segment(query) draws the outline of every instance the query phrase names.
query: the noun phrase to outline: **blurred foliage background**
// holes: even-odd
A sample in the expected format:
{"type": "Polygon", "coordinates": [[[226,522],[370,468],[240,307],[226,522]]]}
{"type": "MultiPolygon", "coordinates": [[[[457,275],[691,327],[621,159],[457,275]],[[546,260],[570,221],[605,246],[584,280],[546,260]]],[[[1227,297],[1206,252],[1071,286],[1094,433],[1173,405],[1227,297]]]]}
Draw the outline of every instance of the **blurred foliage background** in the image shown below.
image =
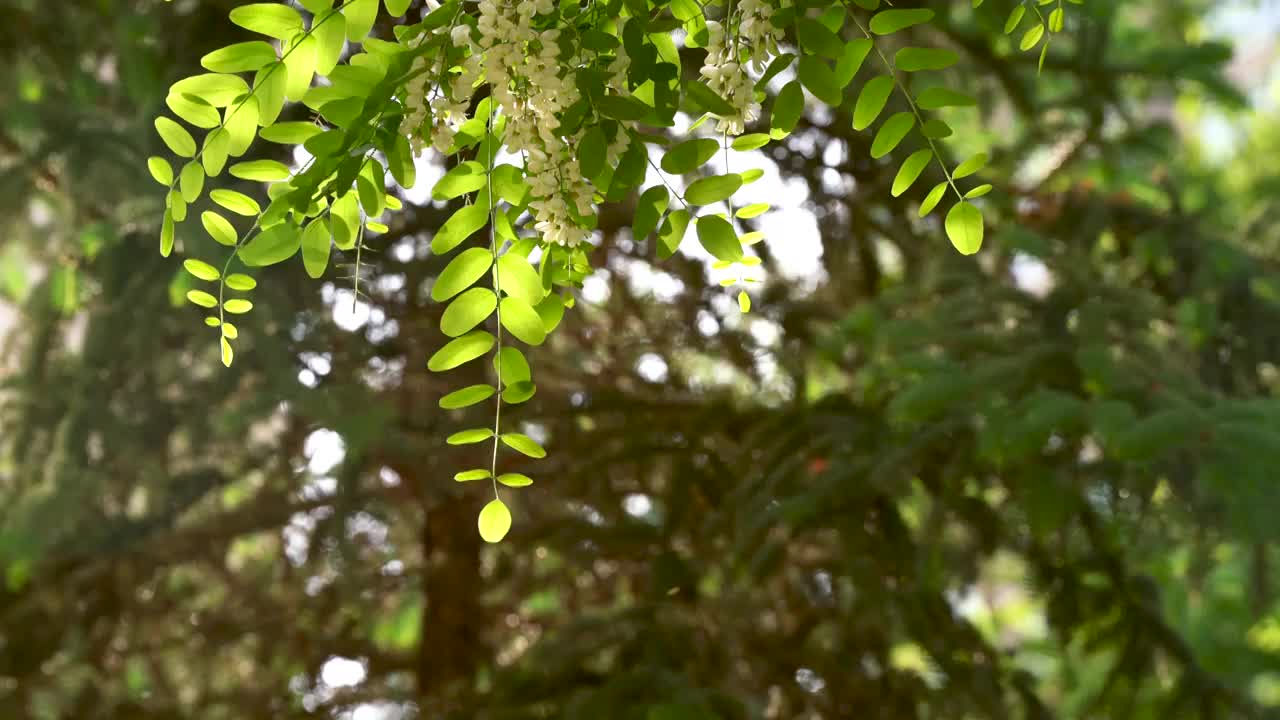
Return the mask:
{"type": "MultiPolygon", "coordinates": [[[[231,371],[183,298],[186,276],[156,252],[163,197],[144,165],[162,147],[151,126],[170,82],[198,71],[199,56],[243,33],[225,19],[235,0],[0,0],[0,718],[24,719],[551,718],[678,720],[757,718],[1243,718],[1280,716],[1280,366],[1280,119],[1276,56],[1280,3],[1157,0],[1074,4],[1041,72],[1001,31],[1011,0],[900,2],[939,10],[935,41],[965,55],[949,85],[979,95],[981,111],[955,110],[956,154],[989,149],[988,244],[975,259],[956,255],[936,224],[915,219],[919,194],[890,198],[894,164],[872,160],[846,115],[809,115],[785,145],[761,158],[776,211],[759,219],[769,280],[745,317],[697,256],[655,263],[652,242],[631,238],[627,206],[603,214],[593,277],[561,332],[536,353],[541,390],[515,417],[552,455],[524,468],[537,484],[515,497],[516,529],[500,547],[483,546],[473,524],[483,494],[449,480],[470,450],[443,444],[457,420],[435,406],[444,385],[424,368],[441,339],[429,284],[442,265],[427,245],[446,208],[416,195],[380,239],[367,299],[357,304],[340,279],[315,284],[293,263],[263,272],[254,319],[231,371]]],[[[187,231],[178,252],[207,241],[187,231]]]]}

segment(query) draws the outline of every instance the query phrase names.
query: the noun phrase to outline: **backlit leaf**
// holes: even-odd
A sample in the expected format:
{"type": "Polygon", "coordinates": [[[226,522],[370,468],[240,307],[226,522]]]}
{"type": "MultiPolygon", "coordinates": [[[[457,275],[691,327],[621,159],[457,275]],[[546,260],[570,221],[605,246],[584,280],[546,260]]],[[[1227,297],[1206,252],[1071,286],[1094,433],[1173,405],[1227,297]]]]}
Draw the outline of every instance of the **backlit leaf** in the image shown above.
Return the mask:
{"type": "Polygon", "coordinates": [[[980,249],[983,239],[983,218],[980,211],[970,203],[959,201],[948,213],[945,220],[945,230],[954,247],[962,254],[969,255],[976,253],[980,249]]]}
{"type": "Polygon", "coordinates": [[[439,401],[439,406],[443,409],[457,409],[470,406],[486,400],[496,392],[493,386],[486,384],[477,384],[460,389],[443,396],[439,401]]]}
{"type": "Polygon", "coordinates": [[[447,307],[441,317],[440,327],[445,336],[458,337],[471,330],[492,315],[497,305],[497,300],[492,290],[481,287],[474,287],[458,295],[447,307]]]}
{"type": "Polygon", "coordinates": [[[517,297],[510,296],[503,298],[499,306],[499,315],[502,326],[519,340],[530,345],[540,345],[546,339],[546,331],[541,318],[531,305],[517,297]]]}
{"type": "Polygon", "coordinates": [[[487,353],[496,340],[491,333],[483,330],[476,330],[451,341],[434,353],[428,361],[428,369],[434,372],[442,372],[456,367],[487,353]]]}
{"type": "Polygon", "coordinates": [[[512,523],[511,513],[505,504],[501,500],[495,499],[485,505],[478,516],[478,528],[483,541],[490,543],[499,543],[509,531],[512,523]]]}

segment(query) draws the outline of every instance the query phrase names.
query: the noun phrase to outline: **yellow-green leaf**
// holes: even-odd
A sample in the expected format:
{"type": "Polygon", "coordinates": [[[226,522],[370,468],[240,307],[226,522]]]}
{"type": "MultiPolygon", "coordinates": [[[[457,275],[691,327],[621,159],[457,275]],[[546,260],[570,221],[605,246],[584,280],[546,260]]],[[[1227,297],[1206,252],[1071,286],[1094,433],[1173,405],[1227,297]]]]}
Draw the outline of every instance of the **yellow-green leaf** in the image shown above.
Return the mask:
{"type": "Polygon", "coordinates": [[[499,436],[502,442],[513,449],[527,456],[537,459],[544,458],[547,451],[531,438],[526,435],[518,433],[504,433],[499,436]]]}
{"type": "Polygon", "coordinates": [[[470,406],[482,402],[492,396],[496,391],[493,386],[486,384],[475,384],[452,392],[442,397],[439,401],[439,406],[443,409],[451,410],[470,406]]]}
{"type": "Polygon", "coordinates": [[[530,345],[540,345],[546,339],[546,331],[541,318],[531,305],[519,297],[509,296],[503,298],[499,306],[499,315],[502,326],[519,340],[530,345]]]}
{"type": "Polygon", "coordinates": [[[489,317],[497,306],[497,299],[493,291],[482,287],[474,287],[460,294],[449,305],[441,316],[440,325],[442,332],[451,337],[458,337],[469,331],[489,317]]]}
{"type": "Polygon", "coordinates": [[[183,264],[184,268],[192,275],[198,279],[211,282],[217,280],[222,276],[216,268],[209,264],[197,259],[186,259],[183,264]]]}
{"type": "Polygon", "coordinates": [[[511,513],[505,504],[501,500],[495,499],[485,505],[478,516],[478,526],[480,535],[485,542],[492,543],[499,543],[509,531],[512,523],[511,513]]]}
{"type": "Polygon", "coordinates": [[[434,353],[428,361],[428,369],[434,372],[440,372],[452,369],[487,353],[496,340],[491,333],[483,330],[476,330],[451,341],[434,353]]]}
{"type": "Polygon", "coordinates": [[[201,221],[207,233],[216,241],[223,245],[234,246],[238,240],[237,234],[230,222],[214,211],[204,211],[201,215],[201,221]]]}
{"type": "Polygon", "coordinates": [[[983,239],[983,218],[980,211],[970,203],[959,201],[948,213],[945,220],[945,230],[954,247],[961,253],[965,255],[972,255],[980,249],[983,239]]]}

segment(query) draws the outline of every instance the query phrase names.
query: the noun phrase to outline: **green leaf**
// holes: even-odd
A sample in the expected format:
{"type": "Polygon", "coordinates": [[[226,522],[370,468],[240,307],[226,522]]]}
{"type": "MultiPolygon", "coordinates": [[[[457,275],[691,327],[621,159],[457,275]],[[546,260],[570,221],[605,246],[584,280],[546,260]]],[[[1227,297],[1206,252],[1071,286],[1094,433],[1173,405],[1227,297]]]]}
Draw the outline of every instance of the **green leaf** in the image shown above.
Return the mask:
{"type": "Polygon", "coordinates": [[[336,248],[345,251],[355,248],[356,234],[360,224],[360,218],[359,207],[354,193],[346,192],[333,201],[330,207],[330,229],[336,248]]]}
{"type": "Polygon", "coordinates": [[[894,87],[894,78],[889,75],[880,75],[868,81],[863,87],[856,101],[853,117],[853,128],[860,131],[870,126],[883,110],[894,87]]]}
{"type": "Polygon", "coordinates": [[[428,361],[428,369],[434,372],[440,372],[452,369],[483,355],[488,352],[495,342],[494,336],[485,330],[477,330],[451,341],[434,353],[428,361]]]}
{"type": "Polygon", "coordinates": [[[286,144],[300,144],[324,131],[322,128],[310,122],[302,121],[291,121],[278,123],[263,127],[259,134],[262,139],[275,143],[286,144]]]}
{"type": "Polygon", "coordinates": [[[492,315],[497,305],[497,299],[492,290],[480,287],[474,287],[460,294],[449,305],[441,316],[440,327],[444,334],[451,337],[458,337],[468,332],[492,315]]]}
{"type": "Polygon", "coordinates": [[[768,134],[762,133],[752,133],[736,137],[732,143],[732,149],[739,151],[751,151],[767,145],[772,139],[768,134]]]}
{"type": "Polygon", "coordinates": [[[172,167],[168,161],[163,158],[157,156],[153,156],[148,158],[147,162],[149,171],[154,180],[158,183],[164,186],[168,186],[173,183],[174,177],[172,167]]]}
{"type": "Polygon", "coordinates": [[[743,184],[742,178],[738,173],[700,178],[691,183],[687,188],[684,195],[685,201],[693,205],[707,205],[725,200],[733,195],[743,184]]]}
{"type": "Polygon", "coordinates": [[[226,286],[231,289],[237,291],[249,291],[257,287],[257,281],[252,277],[248,275],[239,273],[235,273],[226,277],[225,282],[226,286]]]}
{"type": "Polygon", "coordinates": [[[408,140],[404,135],[397,133],[390,149],[387,154],[388,168],[396,182],[403,188],[410,189],[416,184],[416,167],[412,150],[408,140]]]}
{"type": "Polygon", "coordinates": [[[810,52],[833,59],[838,59],[844,51],[844,45],[835,33],[817,21],[807,17],[801,17],[796,24],[796,31],[801,47],[810,52]]]}
{"type": "Polygon", "coordinates": [[[194,161],[190,161],[183,166],[179,178],[179,185],[181,193],[185,202],[192,203],[198,199],[202,191],[205,179],[205,173],[200,164],[194,161]]]}
{"type": "Polygon", "coordinates": [[[842,90],[850,83],[861,67],[874,44],[869,38],[863,38],[851,42],[847,44],[837,62],[834,74],[836,82],[842,90]]]}
{"type": "Polygon", "coordinates": [[[502,396],[503,401],[509,404],[519,404],[531,399],[536,392],[536,386],[531,381],[522,381],[509,386],[503,391],[502,396]]]}
{"type": "Polygon", "coordinates": [[[891,9],[882,11],[872,17],[869,26],[872,33],[879,35],[888,35],[913,26],[931,21],[934,16],[934,11],[926,9],[891,9]]]}
{"type": "Polygon", "coordinates": [[[460,431],[452,434],[446,440],[447,444],[453,445],[472,444],[484,441],[489,438],[493,437],[493,430],[486,428],[476,428],[460,431]]]}
{"type": "Polygon", "coordinates": [[[545,330],[548,334],[553,331],[559,324],[563,317],[565,308],[564,301],[559,296],[549,296],[536,306],[535,308],[541,319],[545,330]]]}
{"type": "Polygon", "coordinates": [[[230,367],[233,361],[234,353],[231,343],[225,335],[220,337],[220,342],[221,360],[225,367],[230,367]]]}
{"type": "Polygon", "coordinates": [[[344,15],[336,10],[330,10],[320,15],[313,21],[312,30],[313,35],[316,39],[316,59],[315,70],[318,74],[326,76],[332,72],[339,62],[346,38],[346,21],[344,15]]]}
{"type": "Polygon", "coordinates": [[[176,222],[184,222],[187,212],[187,204],[183,198],[179,190],[173,188],[166,197],[167,206],[176,222]]]}
{"type": "Polygon", "coordinates": [[[412,1],[413,0],[385,0],[385,5],[388,13],[393,17],[399,18],[404,15],[412,1]]]}
{"type": "Polygon", "coordinates": [[[321,218],[317,217],[309,222],[302,234],[301,247],[304,267],[308,275],[315,280],[323,275],[328,263],[330,253],[331,239],[329,227],[321,218]]]}
{"type": "Polygon", "coordinates": [[[843,97],[843,89],[837,82],[835,74],[826,62],[815,56],[806,55],[799,58],[797,71],[800,82],[817,98],[828,105],[836,107],[842,103],[843,97]]]}
{"type": "Polygon", "coordinates": [[[221,276],[220,272],[213,266],[197,259],[185,259],[183,265],[184,269],[198,279],[211,282],[218,280],[221,276]]]}
{"type": "Polygon", "coordinates": [[[744,314],[749,313],[751,306],[750,296],[745,290],[741,290],[737,296],[740,312],[744,314]]]}
{"type": "Polygon", "coordinates": [[[431,298],[439,303],[447,300],[479,280],[492,266],[492,255],[487,248],[473,247],[465,250],[457,255],[441,272],[432,287],[431,298]]]}
{"type": "Polygon", "coordinates": [[[370,219],[380,216],[385,208],[386,189],[384,168],[378,160],[371,158],[366,158],[356,182],[357,194],[361,206],[370,219]]]}
{"type": "Polygon", "coordinates": [[[970,203],[961,201],[956,203],[947,214],[945,220],[945,230],[954,247],[963,255],[972,255],[980,249],[983,238],[983,218],[980,211],[970,203]]]}
{"type": "Polygon", "coordinates": [[[546,339],[546,331],[541,318],[531,305],[517,297],[509,296],[502,299],[499,308],[499,315],[502,326],[519,340],[530,345],[540,345],[546,339]]]}
{"type": "Polygon", "coordinates": [[[531,190],[526,180],[522,169],[512,165],[503,163],[493,168],[491,175],[492,189],[501,198],[515,207],[523,206],[527,201],[531,190]]]}
{"type": "Polygon", "coordinates": [[[238,241],[237,233],[231,223],[214,211],[204,211],[201,215],[201,222],[206,231],[214,240],[223,245],[234,246],[238,241]]]}
{"type": "Polygon", "coordinates": [[[196,150],[196,144],[189,132],[176,122],[169,118],[161,116],[154,121],[154,126],[162,140],[173,153],[182,157],[194,157],[196,150]]]}
{"type": "Polygon", "coordinates": [[[930,161],[932,157],[932,152],[926,149],[917,151],[908,157],[901,166],[894,180],[891,192],[892,196],[897,197],[901,195],[913,185],[930,161]]]}
{"type": "Polygon", "coordinates": [[[942,181],[936,185],[931,190],[923,201],[919,210],[919,217],[924,217],[930,213],[936,207],[943,197],[949,185],[948,181],[942,181]]]}
{"type": "Polygon", "coordinates": [[[954,179],[958,180],[971,175],[983,169],[987,165],[988,156],[984,153],[977,153],[966,160],[956,167],[952,175],[954,179]]]}
{"type": "Polygon", "coordinates": [[[643,239],[656,229],[663,213],[667,210],[670,200],[670,193],[664,185],[657,185],[649,188],[639,197],[633,221],[632,232],[633,238],[637,240],[643,239]]]}
{"type": "Polygon", "coordinates": [[[977,186],[965,193],[965,199],[973,199],[985,196],[987,194],[994,188],[990,183],[977,186]]]}
{"type": "Polygon", "coordinates": [[[256,3],[232,8],[229,15],[231,22],[245,29],[282,40],[287,40],[304,29],[302,17],[295,9],[287,5],[276,3],[256,3]]]}
{"type": "Polygon", "coordinates": [[[1004,34],[1011,34],[1017,27],[1025,15],[1026,11],[1026,6],[1020,2],[1013,8],[1008,17],[1004,29],[1004,34]]]}
{"type": "Polygon", "coordinates": [[[378,16],[378,0],[353,0],[342,10],[342,14],[347,16],[347,40],[354,42],[364,42],[369,33],[374,27],[374,23],[378,16]]]}
{"type": "Polygon", "coordinates": [[[253,306],[252,302],[245,299],[236,298],[228,300],[223,303],[223,307],[226,312],[234,314],[244,314],[249,312],[253,306]]]}
{"type": "Polygon", "coordinates": [[[890,116],[876,133],[870,152],[872,157],[878,159],[895,149],[915,125],[915,117],[912,112],[903,111],[890,116]]]}
{"type": "Polygon", "coordinates": [[[775,130],[785,133],[791,132],[795,127],[804,110],[804,98],[800,83],[794,80],[783,86],[774,101],[771,118],[771,127],[775,130]]]}
{"type": "Polygon", "coordinates": [[[208,308],[213,308],[217,306],[217,298],[207,292],[199,290],[191,290],[186,293],[186,298],[191,302],[201,307],[208,308]]]}
{"type": "Polygon", "coordinates": [[[597,99],[596,108],[603,116],[627,122],[639,120],[649,113],[649,108],[633,97],[627,97],[611,95],[607,95],[597,99]]]}
{"type": "Polygon", "coordinates": [[[255,71],[277,60],[276,49],[264,41],[257,40],[253,41],[237,43],[219,49],[202,56],[200,63],[205,69],[218,73],[234,73],[255,71]]]}
{"type": "Polygon", "coordinates": [[[526,487],[533,483],[532,479],[525,475],[520,473],[505,473],[498,476],[497,481],[502,484],[509,487],[526,487]]]}
{"type": "Polygon", "coordinates": [[[538,304],[546,294],[544,290],[538,273],[524,256],[508,252],[498,258],[498,284],[502,292],[521,299],[531,306],[538,304]]]}
{"type": "Polygon", "coordinates": [[[478,518],[478,529],[483,540],[488,543],[499,543],[509,531],[512,523],[511,513],[505,504],[500,499],[495,499],[488,502],[481,511],[478,518]]]}
{"type": "Polygon", "coordinates": [[[473,469],[471,470],[463,471],[456,473],[454,477],[455,481],[462,482],[475,481],[491,478],[491,472],[486,469],[473,469]]]}
{"type": "Polygon", "coordinates": [[[690,218],[689,210],[679,209],[669,214],[660,227],[658,234],[658,255],[661,260],[671,257],[678,248],[685,234],[690,218]]]}
{"type": "MultiPolygon", "coordinates": [[[[266,66],[256,73],[254,83],[254,94],[259,104],[258,123],[264,127],[262,137],[273,142],[301,143],[307,139],[306,137],[299,139],[281,139],[267,136],[265,128],[272,126],[282,110],[288,86],[288,73],[283,63],[277,62],[266,66]]],[[[304,125],[312,127],[311,123],[295,122],[281,125],[304,125]]],[[[314,132],[318,134],[319,128],[314,132]]]]}
{"type": "Polygon", "coordinates": [[[288,259],[298,252],[301,242],[301,233],[299,228],[291,223],[286,222],[274,225],[261,231],[238,250],[239,257],[244,264],[251,267],[259,267],[273,265],[288,259]]]}
{"type": "Polygon", "coordinates": [[[935,118],[927,121],[921,128],[921,132],[926,138],[935,139],[940,139],[948,137],[953,133],[951,127],[941,120],[935,118]]]}
{"type": "Polygon", "coordinates": [[[221,124],[221,117],[217,109],[203,100],[193,96],[174,93],[170,93],[165,100],[167,106],[178,116],[194,126],[208,129],[216,127],[221,124]]]}
{"type": "Polygon", "coordinates": [[[526,358],[518,348],[507,346],[495,355],[493,363],[495,372],[503,385],[510,385],[520,382],[530,381],[531,377],[531,371],[526,358]]]}
{"type": "Polygon", "coordinates": [[[228,155],[235,157],[243,155],[253,142],[258,126],[259,103],[256,97],[250,96],[243,101],[238,107],[234,106],[226,108],[224,127],[229,136],[228,155]]]}
{"type": "Polygon", "coordinates": [[[714,257],[722,261],[735,262],[743,259],[743,252],[741,243],[729,222],[720,216],[710,215],[699,217],[696,224],[697,235],[702,246],[714,257]]]}
{"type": "Polygon", "coordinates": [[[170,94],[189,95],[200,99],[215,107],[224,107],[230,105],[249,92],[249,87],[242,78],[236,75],[220,73],[205,73],[182,79],[171,86],[170,94]]]}
{"type": "Polygon", "coordinates": [[[526,435],[518,433],[504,433],[500,435],[500,439],[504,444],[521,453],[532,458],[539,459],[546,457],[546,451],[537,443],[526,435]]]}
{"type": "Polygon", "coordinates": [[[739,209],[735,213],[735,217],[742,219],[750,219],[763,214],[768,211],[771,207],[769,203],[760,202],[748,205],[739,209]]]}
{"type": "Polygon", "coordinates": [[[917,105],[923,110],[935,110],[946,107],[963,107],[976,105],[976,98],[939,86],[924,89],[916,98],[917,105]]]}
{"type": "Polygon", "coordinates": [[[160,252],[163,257],[168,257],[172,251],[175,237],[175,233],[174,220],[170,211],[166,210],[163,217],[160,244],[160,252]]]}
{"type": "Polygon", "coordinates": [[[208,176],[215,177],[221,173],[227,159],[230,146],[230,133],[224,128],[215,129],[206,136],[201,153],[201,161],[208,176]]]}
{"type": "Polygon", "coordinates": [[[488,202],[487,193],[481,192],[475,203],[461,208],[448,218],[432,239],[431,244],[432,252],[437,255],[447,254],[485,225],[488,217],[488,202]]]}
{"type": "Polygon", "coordinates": [[[1025,51],[1032,49],[1038,45],[1044,33],[1044,25],[1037,24],[1029,28],[1024,34],[1019,44],[1020,50],[1025,51]]]}
{"type": "Polygon", "coordinates": [[[713,91],[701,81],[693,81],[682,85],[689,101],[700,111],[722,116],[734,115],[735,111],[734,106],[713,91]]]}
{"type": "Polygon", "coordinates": [[[576,153],[581,173],[584,178],[593,179],[604,169],[608,143],[601,125],[592,125],[585,132],[580,142],[576,153]]]}
{"type": "Polygon", "coordinates": [[[210,197],[215,203],[232,212],[244,216],[254,216],[261,212],[259,204],[251,198],[236,191],[225,189],[216,189],[211,191],[210,197]]]}
{"type": "Polygon", "coordinates": [[[279,161],[263,159],[236,163],[229,168],[229,173],[233,176],[245,180],[267,182],[273,182],[286,179],[290,174],[289,168],[279,161]]]}
{"type": "Polygon", "coordinates": [[[443,409],[451,410],[470,406],[482,402],[492,396],[496,391],[493,386],[486,384],[475,384],[452,392],[442,397],[439,401],[439,406],[443,409]]]}
{"type": "Polygon", "coordinates": [[[683,174],[693,171],[710,160],[720,148],[718,143],[714,140],[705,138],[687,140],[679,143],[667,150],[660,161],[660,167],[666,172],[672,174],[683,174]]]}
{"type": "Polygon", "coordinates": [[[439,201],[448,200],[480,189],[486,186],[488,180],[485,166],[476,161],[465,161],[454,167],[444,174],[432,189],[432,199],[439,201]]]}
{"type": "Polygon", "coordinates": [[[942,70],[958,62],[959,58],[958,54],[951,50],[932,48],[907,47],[899,50],[894,56],[894,64],[897,69],[907,72],[942,70]]]}
{"type": "Polygon", "coordinates": [[[302,99],[311,85],[315,70],[317,57],[317,42],[314,35],[298,35],[291,43],[282,58],[287,70],[287,79],[285,96],[288,100],[297,101],[302,99]]]}

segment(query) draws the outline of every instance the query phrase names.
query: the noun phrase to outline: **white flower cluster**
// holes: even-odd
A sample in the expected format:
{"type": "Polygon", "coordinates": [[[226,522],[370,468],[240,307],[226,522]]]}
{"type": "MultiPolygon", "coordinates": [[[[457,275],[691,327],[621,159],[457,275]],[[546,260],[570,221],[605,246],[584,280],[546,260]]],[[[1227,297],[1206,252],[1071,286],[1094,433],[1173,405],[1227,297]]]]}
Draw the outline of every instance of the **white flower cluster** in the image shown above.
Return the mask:
{"type": "MultiPolygon", "coordinates": [[[[522,0],[513,3],[500,0],[481,0],[479,7],[480,44],[485,54],[484,68],[495,99],[507,118],[505,144],[510,150],[526,157],[527,177],[532,193],[530,208],[534,215],[535,227],[547,243],[574,246],[586,239],[587,231],[579,225],[573,215],[586,216],[593,212],[591,186],[581,175],[571,153],[580,137],[562,138],[554,134],[559,122],[556,116],[578,101],[580,94],[570,73],[563,72],[558,29],[539,31],[532,29],[532,17],[554,10],[552,0],[522,0]]],[[[576,64],[576,58],[569,58],[569,66],[576,64]]]]}
{"type": "Polygon", "coordinates": [[[701,75],[707,79],[708,87],[730,103],[734,108],[734,113],[720,117],[716,130],[733,135],[742,134],[747,123],[757,119],[761,108],[754,95],[754,82],[743,66],[739,63],[739,46],[737,38],[726,38],[723,26],[718,21],[707,21],[709,37],[705,64],[701,69],[701,75]]]}
{"type": "MultiPolygon", "coordinates": [[[[458,129],[466,119],[468,104],[481,71],[479,52],[473,52],[461,62],[460,71],[450,79],[447,94],[433,84],[442,79],[443,68],[428,68],[428,56],[421,55],[414,59],[412,71],[425,70],[419,90],[415,95],[410,87],[405,103],[407,112],[401,122],[401,132],[410,137],[411,146],[415,155],[420,155],[425,148],[426,138],[430,137],[434,148],[443,154],[450,148],[458,129]],[[411,101],[416,98],[421,104],[416,106],[411,101]]],[[[469,26],[456,24],[450,31],[450,39],[454,47],[472,47],[469,26]]],[[[427,39],[424,33],[411,41],[410,47],[418,47],[427,39]]]]}
{"type": "MultiPolygon", "coordinates": [[[[758,72],[764,71],[771,57],[778,54],[778,44],[782,38],[782,31],[771,23],[774,12],[773,6],[765,0],[740,0],[738,7],[741,17],[739,29],[744,42],[750,54],[752,67],[758,72]]],[[[784,0],[783,6],[789,4],[784,0]]]]}

